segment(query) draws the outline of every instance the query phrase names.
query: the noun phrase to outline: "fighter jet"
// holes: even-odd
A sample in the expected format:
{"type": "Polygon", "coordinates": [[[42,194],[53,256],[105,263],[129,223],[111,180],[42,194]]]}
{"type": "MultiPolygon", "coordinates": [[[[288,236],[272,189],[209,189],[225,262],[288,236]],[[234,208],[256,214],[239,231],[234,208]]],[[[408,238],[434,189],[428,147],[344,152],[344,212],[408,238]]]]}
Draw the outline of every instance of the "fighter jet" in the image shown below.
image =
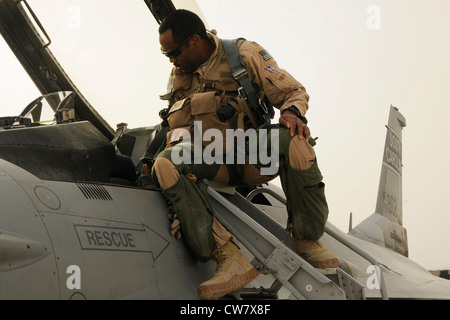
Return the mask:
{"type": "MultiPolygon", "coordinates": [[[[197,300],[197,286],[211,277],[215,264],[196,261],[184,242],[170,235],[169,211],[160,190],[139,187],[134,182],[140,171],[142,162],[162,128],[160,123],[148,127],[130,128],[124,124],[114,130],[86,99],[51,52],[52,41],[27,1],[0,0],[0,32],[42,95],[14,115],[0,119],[0,299],[87,299],[197,300]],[[117,165],[131,165],[122,159],[131,159],[132,169],[118,172],[117,165]]],[[[322,242],[340,258],[340,267],[329,270],[316,269],[292,251],[286,225],[285,199],[282,190],[273,184],[245,189],[219,185],[209,181],[200,181],[199,185],[214,209],[217,218],[233,233],[240,248],[261,274],[240,291],[228,295],[225,299],[245,300],[262,299],[315,300],[420,299],[450,299],[450,281],[435,276],[408,258],[407,231],[402,225],[402,131],[406,126],[406,120],[396,107],[390,107],[385,147],[376,212],[347,233],[328,223],[322,242]]],[[[148,15],[158,23],[177,6],[169,0],[145,0],[148,15]]]]}

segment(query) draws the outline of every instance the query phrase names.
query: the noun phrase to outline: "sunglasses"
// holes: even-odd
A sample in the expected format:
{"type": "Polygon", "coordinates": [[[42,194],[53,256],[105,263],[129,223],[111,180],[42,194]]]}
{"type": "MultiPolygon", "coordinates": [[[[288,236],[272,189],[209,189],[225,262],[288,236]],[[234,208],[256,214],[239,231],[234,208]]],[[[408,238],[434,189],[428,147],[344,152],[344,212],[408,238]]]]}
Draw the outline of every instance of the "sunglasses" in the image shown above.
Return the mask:
{"type": "Polygon", "coordinates": [[[161,53],[168,57],[169,58],[175,58],[181,54],[181,49],[191,38],[195,36],[198,32],[195,32],[184,40],[176,47],[173,49],[166,51],[164,51],[161,47],[161,53]]]}

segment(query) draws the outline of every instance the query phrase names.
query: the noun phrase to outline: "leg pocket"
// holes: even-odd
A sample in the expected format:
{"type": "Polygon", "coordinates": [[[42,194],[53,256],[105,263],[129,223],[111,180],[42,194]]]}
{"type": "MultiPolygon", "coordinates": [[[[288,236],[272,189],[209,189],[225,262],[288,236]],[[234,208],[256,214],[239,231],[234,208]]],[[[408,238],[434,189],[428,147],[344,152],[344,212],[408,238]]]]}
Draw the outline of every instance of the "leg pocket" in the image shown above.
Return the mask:
{"type": "Polygon", "coordinates": [[[292,227],[292,232],[295,237],[300,240],[304,239],[317,240],[323,235],[329,211],[325,195],[325,185],[322,181],[322,176],[316,162],[311,168],[305,171],[301,171],[288,167],[286,171],[282,170],[281,178],[283,187],[287,198],[287,206],[289,217],[288,225],[292,227]]]}

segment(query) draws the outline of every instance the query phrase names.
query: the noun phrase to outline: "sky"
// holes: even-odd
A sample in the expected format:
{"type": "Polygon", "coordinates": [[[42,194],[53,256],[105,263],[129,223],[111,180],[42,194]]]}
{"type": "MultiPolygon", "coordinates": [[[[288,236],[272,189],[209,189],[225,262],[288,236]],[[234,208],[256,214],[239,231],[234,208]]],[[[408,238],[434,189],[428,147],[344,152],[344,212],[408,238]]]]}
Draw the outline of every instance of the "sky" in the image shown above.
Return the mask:
{"type": "MultiPolygon", "coordinates": [[[[344,231],[348,231],[349,215],[353,212],[353,227],[370,216],[375,209],[390,105],[397,107],[406,119],[407,125],[403,132],[403,223],[408,232],[410,258],[430,270],[450,268],[450,209],[449,182],[450,144],[445,129],[450,118],[450,60],[450,20],[450,0],[286,0],[278,1],[256,0],[237,1],[197,0],[208,27],[216,30],[221,38],[243,37],[259,43],[275,57],[280,68],[285,69],[303,84],[311,97],[307,116],[313,136],[319,138],[316,152],[324,179],[330,212],[329,221],[344,231]]],[[[159,124],[158,111],[166,106],[158,97],[165,92],[170,65],[169,60],[160,54],[156,22],[142,0],[28,0],[52,40],[50,49],[87,99],[114,129],[117,123],[126,122],[132,128],[159,124]]],[[[18,115],[39,94],[1,37],[0,40],[0,116],[18,115]]],[[[195,1],[188,1],[188,9],[194,9],[195,1]]]]}

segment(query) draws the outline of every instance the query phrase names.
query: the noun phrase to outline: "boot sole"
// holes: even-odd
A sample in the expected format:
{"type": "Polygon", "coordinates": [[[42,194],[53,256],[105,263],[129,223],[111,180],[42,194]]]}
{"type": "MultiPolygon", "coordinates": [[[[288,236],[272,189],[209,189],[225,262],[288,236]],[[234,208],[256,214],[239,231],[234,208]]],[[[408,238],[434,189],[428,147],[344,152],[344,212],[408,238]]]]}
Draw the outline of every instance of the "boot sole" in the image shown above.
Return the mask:
{"type": "Polygon", "coordinates": [[[228,282],[206,286],[202,286],[198,288],[198,294],[201,300],[215,300],[220,298],[231,292],[235,291],[244,287],[244,286],[258,277],[259,273],[256,268],[252,268],[251,270],[242,275],[236,275],[231,278],[228,282]]]}
{"type": "Polygon", "coordinates": [[[323,261],[315,261],[309,262],[313,267],[318,268],[324,269],[331,268],[336,268],[338,267],[340,263],[338,259],[336,258],[332,258],[334,259],[331,259],[323,261]]]}

